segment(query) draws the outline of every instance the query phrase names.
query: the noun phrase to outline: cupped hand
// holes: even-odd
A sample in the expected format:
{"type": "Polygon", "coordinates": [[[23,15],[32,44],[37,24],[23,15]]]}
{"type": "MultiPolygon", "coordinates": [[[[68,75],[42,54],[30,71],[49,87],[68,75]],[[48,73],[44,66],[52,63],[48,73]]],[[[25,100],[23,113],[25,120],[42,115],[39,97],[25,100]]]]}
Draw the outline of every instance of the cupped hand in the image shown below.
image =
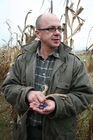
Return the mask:
{"type": "Polygon", "coordinates": [[[55,101],[51,100],[47,99],[49,100],[44,101],[48,104],[47,105],[45,108],[40,109],[39,106],[40,104],[44,104],[42,103],[40,103],[36,102],[38,103],[34,102],[30,103],[30,108],[35,111],[41,114],[43,114],[47,115],[51,113],[55,110],[55,101]]]}

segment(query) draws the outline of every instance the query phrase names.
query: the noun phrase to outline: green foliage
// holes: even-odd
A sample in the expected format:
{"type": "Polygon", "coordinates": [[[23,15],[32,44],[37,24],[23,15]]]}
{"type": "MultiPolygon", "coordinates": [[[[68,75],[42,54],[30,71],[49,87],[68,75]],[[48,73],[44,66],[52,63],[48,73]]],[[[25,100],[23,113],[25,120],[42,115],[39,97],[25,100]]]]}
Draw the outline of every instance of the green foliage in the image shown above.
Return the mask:
{"type": "Polygon", "coordinates": [[[0,128],[3,127],[9,127],[9,122],[8,122],[5,120],[4,119],[1,115],[0,118],[0,128]]]}

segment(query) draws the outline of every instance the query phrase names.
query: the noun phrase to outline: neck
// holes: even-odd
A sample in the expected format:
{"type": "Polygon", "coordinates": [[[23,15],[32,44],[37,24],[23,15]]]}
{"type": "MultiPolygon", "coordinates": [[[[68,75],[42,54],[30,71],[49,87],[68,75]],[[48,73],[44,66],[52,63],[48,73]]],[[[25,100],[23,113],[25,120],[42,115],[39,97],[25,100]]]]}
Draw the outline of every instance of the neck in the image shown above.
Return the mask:
{"type": "Polygon", "coordinates": [[[51,54],[57,49],[55,48],[51,48],[41,47],[40,52],[41,56],[46,60],[50,54],[51,54]]]}

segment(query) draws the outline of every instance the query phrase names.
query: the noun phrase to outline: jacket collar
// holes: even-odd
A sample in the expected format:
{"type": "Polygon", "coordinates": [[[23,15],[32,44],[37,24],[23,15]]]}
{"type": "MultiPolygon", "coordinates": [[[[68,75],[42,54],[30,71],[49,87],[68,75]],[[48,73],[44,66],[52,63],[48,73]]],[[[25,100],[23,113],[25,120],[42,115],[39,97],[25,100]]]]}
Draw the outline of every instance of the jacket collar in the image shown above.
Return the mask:
{"type": "MultiPolygon", "coordinates": [[[[34,53],[37,49],[37,47],[39,47],[41,43],[40,41],[36,40],[35,40],[30,43],[30,44],[22,46],[21,48],[22,48],[23,53],[29,53],[30,55],[34,53]]],[[[59,48],[59,55],[62,60],[66,57],[67,54],[71,52],[72,48],[67,46],[63,43],[61,41],[59,48]]]]}
{"type": "Polygon", "coordinates": [[[35,40],[31,42],[31,43],[21,46],[22,52],[25,53],[30,53],[30,54],[34,52],[34,50],[35,52],[37,48],[40,44],[40,41],[35,40]]]}
{"type": "Polygon", "coordinates": [[[60,46],[59,47],[59,53],[60,57],[62,60],[66,58],[67,54],[69,54],[71,52],[72,48],[68,46],[61,42],[60,46]]]}

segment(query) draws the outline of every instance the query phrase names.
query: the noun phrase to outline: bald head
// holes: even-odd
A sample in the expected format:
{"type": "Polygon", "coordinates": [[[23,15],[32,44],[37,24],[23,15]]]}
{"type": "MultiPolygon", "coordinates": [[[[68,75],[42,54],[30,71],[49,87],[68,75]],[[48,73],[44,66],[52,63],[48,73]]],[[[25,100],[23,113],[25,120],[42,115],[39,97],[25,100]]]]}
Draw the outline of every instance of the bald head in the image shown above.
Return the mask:
{"type": "Polygon", "coordinates": [[[59,22],[59,20],[57,16],[51,13],[46,13],[48,14],[43,14],[38,17],[36,21],[36,29],[40,28],[42,25],[47,24],[48,24],[49,20],[51,23],[51,21],[56,20],[59,22]]]}

